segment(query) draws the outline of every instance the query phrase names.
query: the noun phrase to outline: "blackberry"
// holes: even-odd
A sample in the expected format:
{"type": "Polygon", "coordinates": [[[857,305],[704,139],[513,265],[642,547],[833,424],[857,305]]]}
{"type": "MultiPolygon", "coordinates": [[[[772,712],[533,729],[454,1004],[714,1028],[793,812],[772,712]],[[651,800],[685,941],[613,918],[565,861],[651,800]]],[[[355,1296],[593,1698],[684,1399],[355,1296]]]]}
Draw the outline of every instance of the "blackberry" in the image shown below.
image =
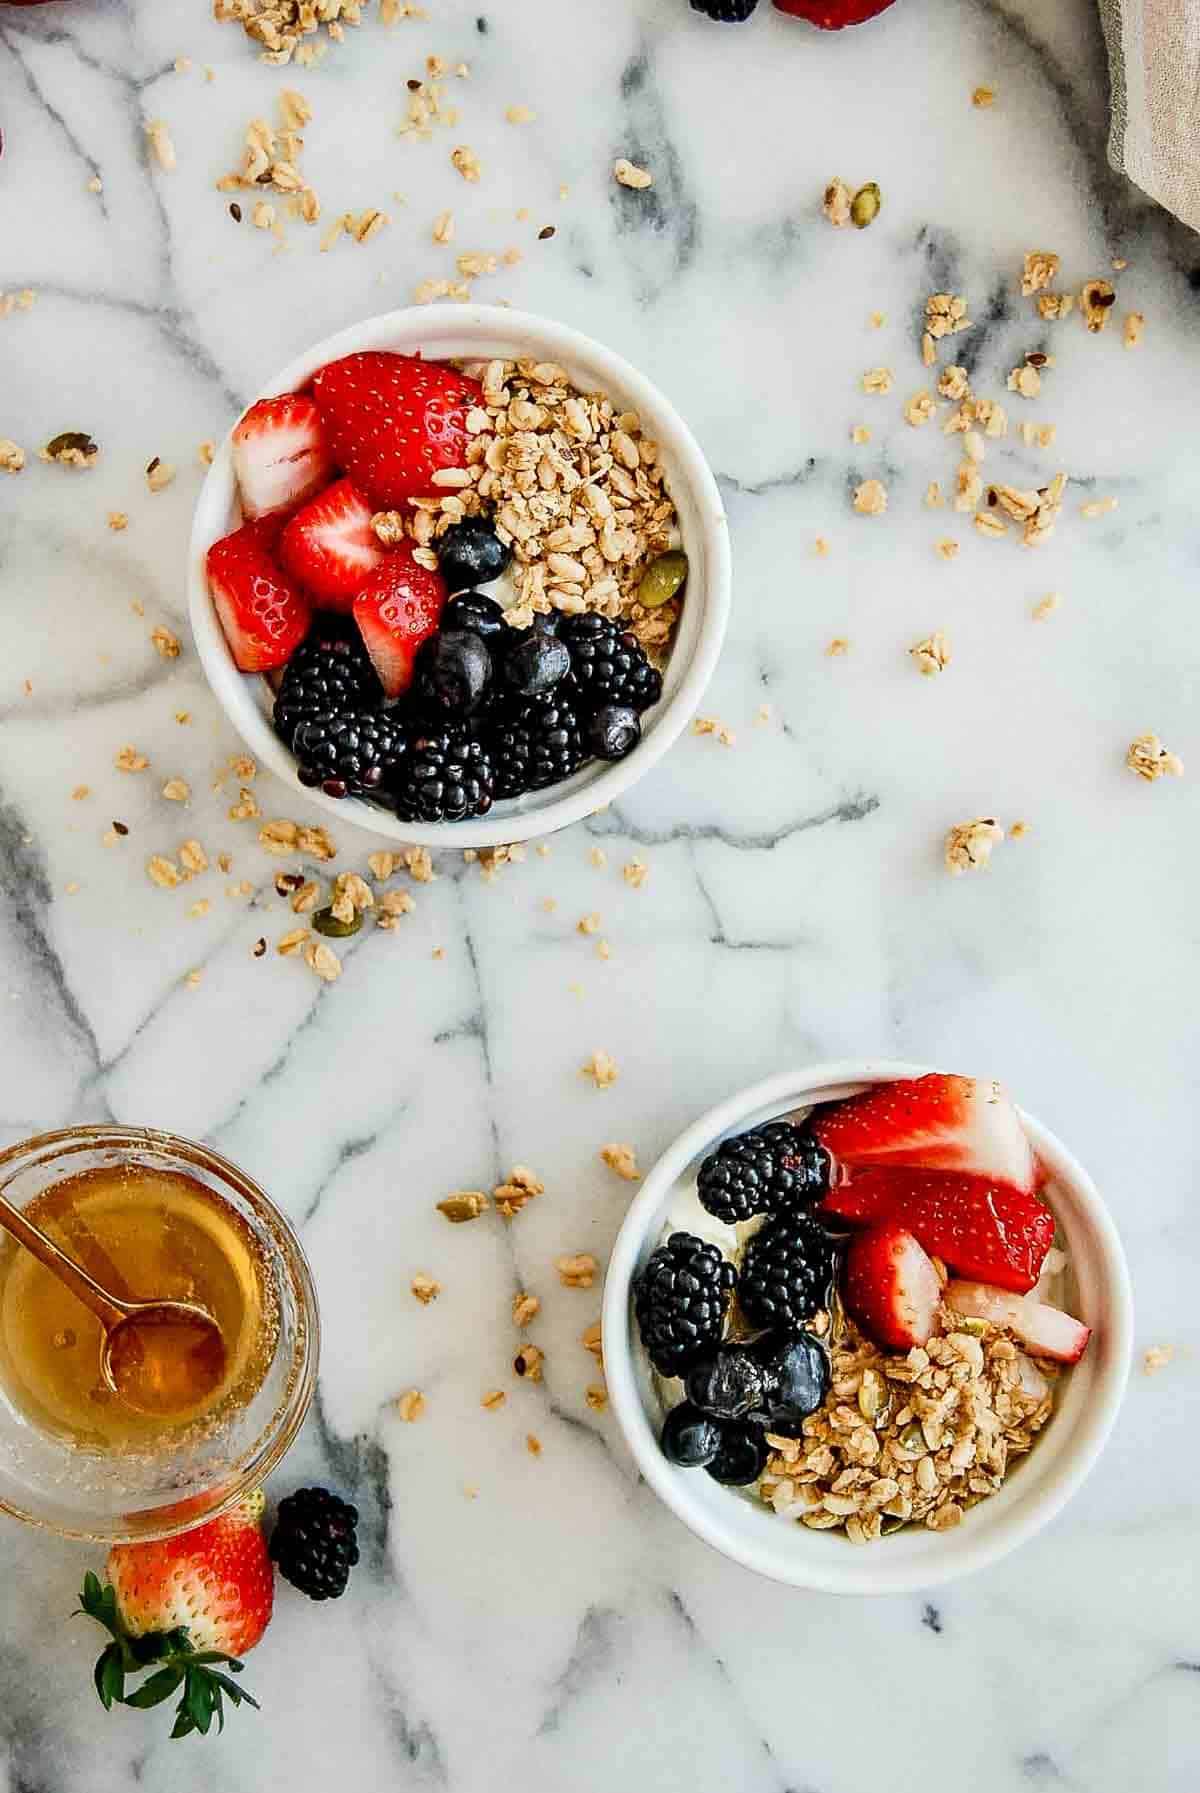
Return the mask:
{"type": "Polygon", "coordinates": [[[775,1122],[722,1142],[702,1163],[698,1176],[698,1195],[704,1209],[727,1224],[734,1225],[762,1213],[774,1215],[791,1206],[814,1207],[830,1186],[830,1155],[811,1136],[788,1122],[775,1122]]]}
{"type": "Polygon", "coordinates": [[[408,752],[408,736],[400,717],[389,711],[355,710],[348,713],[321,714],[298,724],[293,742],[301,784],[319,787],[330,797],[361,796],[385,802],[408,752]]]}
{"type": "Polygon", "coordinates": [[[397,813],[403,821],[434,823],[458,821],[486,814],[493,801],[494,771],[483,742],[468,726],[456,724],[414,735],[392,788],[397,813]]]}
{"type": "Polygon", "coordinates": [[[313,1600],[336,1599],[345,1592],[351,1568],[360,1561],[356,1537],[357,1509],[324,1488],[303,1488],[281,1501],[270,1543],[270,1555],[284,1578],[313,1600]]]}
{"type": "Polygon", "coordinates": [[[749,1324],[787,1336],[795,1336],[829,1300],[837,1246],[817,1220],[797,1209],[788,1209],[762,1227],[750,1240],[746,1248],[739,1280],[739,1302],[749,1324]]]}
{"type": "Polygon", "coordinates": [[[759,0],[691,0],[692,9],[717,22],[736,23],[745,22],[756,10],[759,0]]]}
{"type": "Polygon", "coordinates": [[[555,691],[501,708],[493,722],[490,734],[490,746],[495,768],[495,796],[507,798],[553,785],[572,775],[587,757],[577,711],[555,691]]]}
{"type": "Polygon", "coordinates": [[[638,641],[617,622],[593,612],[565,618],[559,632],[571,651],[573,676],[587,708],[607,704],[627,706],[641,712],[658,701],[662,690],[661,675],[652,667],[638,641]]]}
{"type": "Polygon", "coordinates": [[[357,630],[347,626],[349,618],[319,616],[285,668],[274,706],[274,727],[285,743],[292,748],[297,726],[323,715],[341,714],[370,708],[382,703],[382,689],[357,630]]]}
{"type": "Polygon", "coordinates": [[[677,1375],[695,1358],[719,1341],[735,1278],[735,1271],[716,1245],[688,1233],[676,1232],[653,1252],[634,1287],[635,1312],[642,1341],[655,1367],[664,1375],[677,1375]]]}

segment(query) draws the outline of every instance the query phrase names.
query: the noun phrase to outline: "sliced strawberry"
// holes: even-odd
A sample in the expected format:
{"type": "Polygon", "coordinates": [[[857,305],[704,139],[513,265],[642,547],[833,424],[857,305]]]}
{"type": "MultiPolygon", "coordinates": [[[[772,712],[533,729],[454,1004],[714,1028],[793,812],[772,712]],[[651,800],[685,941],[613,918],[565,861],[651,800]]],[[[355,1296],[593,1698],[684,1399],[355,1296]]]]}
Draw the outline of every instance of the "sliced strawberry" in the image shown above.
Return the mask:
{"type": "Polygon", "coordinates": [[[918,1240],[901,1226],[886,1221],[854,1237],[847,1254],[842,1295],[850,1313],[877,1344],[903,1350],[926,1343],[934,1331],[942,1291],[937,1272],[918,1240]]]}
{"type": "Polygon", "coordinates": [[[1091,1336],[1091,1328],[1056,1307],[982,1282],[952,1281],[946,1286],[943,1298],[947,1307],[962,1315],[988,1321],[1011,1330],[1034,1354],[1066,1363],[1075,1363],[1081,1358],[1091,1336]]]}
{"type": "Polygon", "coordinates": [[[310,395],[287,394],[258,402],[247,411],[233,432],[233,460],[244,515],[249,519],[284,510],[304,501],[327,481],[334,467],[318,410],[310,395]]]}
{"type": "Polygon", "coordinates": [[[288,521],[280,537],[279,556],[286,572],[326,607],[348,611],[369,575],[385,558],[385,551],[369,524],[374,511],[348,478],[330,485],[288,521]]]}
{"type": "Polygon", "coordinates": [[[309,603],[282,574],[270,551],[278,530],[273,518],[250,522],[215,543],[207,552],[206,567],[211,595],[235,663],[242,672],[260,672],[283,666],[306,634],[312,617],[309,603]]]}
{"type": "Polygon", "coordinates": [[[1001,1180],[1024,1192],[1033,1191],[1038,1179],[1033,1153],[1019,1117],[1002,1086],[996,1081],[932,1073],[920,1078],[883,1083],[843,1102],[819,1109],[811,1131],[835,1158],[846,1165],[890,1164],[960,1171],[1001,1180]]]}
{"type": "Polygon", "coordinates": [[[437,493],[432,477],[437,470],[466,467],[469,439],[465,414],[483,401],[479,383],[440,363],[388,352],[361,352],[328,364],[315,375],[312,390],[336,459],[378,509],[401,507],[409,498],[437,493]]]}
{"type": "Polygon", "coordinates": [[[422,642],[435,632],[448,591],[439,573],[424,568],[414,560],[411,546],[406,542],[389,552],[367,581],[352,607],[354,616],[386,696],[393,699],[406,690],[412,681],[414,656],[422,642]]]}
{"type": "Polygon", "coordinates": [[[802,18],[823,30],[837,30],[867,21],[888,9],[895,0],[773,0],[774,7],[782,12],[802,18]]]}
{"type": "Polygon", "coordinates": [[[1052,1211],[1037,1197],[986,1178],[892,1167],[865,1167],[850,1171],[847,1178],[825,1197],[821,1210],[862,1225],[892,1219],[912,1231],[924,1247],[960,1274],[986,1279],[1025,1293],[1036,1284],[1056,1230],[1052,1211]]]}

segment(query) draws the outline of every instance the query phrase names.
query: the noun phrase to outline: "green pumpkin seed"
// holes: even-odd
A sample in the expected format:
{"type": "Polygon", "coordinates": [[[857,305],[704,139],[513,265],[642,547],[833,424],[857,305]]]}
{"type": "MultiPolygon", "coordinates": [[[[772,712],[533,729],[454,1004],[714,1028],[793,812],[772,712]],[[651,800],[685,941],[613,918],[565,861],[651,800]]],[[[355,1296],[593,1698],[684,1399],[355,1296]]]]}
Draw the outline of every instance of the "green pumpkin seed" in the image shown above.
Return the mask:
{"type": "Polygon", "coordinates": [[[313,913],[312,926],[319,934],[334,938],[345,938],[356,934],[362,927],[362,912],[355,911],[351,920],[345,921],[336,916],[330,906],[313,913]]]}
{"type": "Polygon", "coordinates": [[[913,1421],[904,1427],[899,1436],[899,1442],[907,1453],[925,1455],[926,1447],[923,1431],[919,1422],[913,1421]]]}
{"type": "Polygon", "coordinates": [[[676,595],[685,582],[688,571],[687,556],[680,550],[671,550],[656,557],[643,574],[638,587],[637,600],[643,607],[652,609],[660,607],[676,595]]]}
{"type": "Polygon", "coordinates": [[[863,229],[869,226],[876,218],[881,208],[881,195],[879,185],[873,182],[864,185],[855,193],[851,202],[850,211],[851,218],[856,228],[863,229]]]}

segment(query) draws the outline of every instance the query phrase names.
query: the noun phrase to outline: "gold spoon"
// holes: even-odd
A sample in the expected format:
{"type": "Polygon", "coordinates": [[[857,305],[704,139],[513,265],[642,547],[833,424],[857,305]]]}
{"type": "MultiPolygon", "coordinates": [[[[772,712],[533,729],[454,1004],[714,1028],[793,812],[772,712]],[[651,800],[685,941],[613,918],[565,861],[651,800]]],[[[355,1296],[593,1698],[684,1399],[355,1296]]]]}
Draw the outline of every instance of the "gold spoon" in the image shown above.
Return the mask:
{"type": "Polygon", "coordinates": [[[100,1368],[108,1387],[131,1407],[147,1415],[168,1416],[195,1406],[217,1390],[226,1372],[226,1352],[220,1328],[210,1314],[198,1305],[176,1300],[132,1301],[115,1298],[20,1210],[0,1194],[0,1224],[99,1319],[104,1333],[100,1368]]]}

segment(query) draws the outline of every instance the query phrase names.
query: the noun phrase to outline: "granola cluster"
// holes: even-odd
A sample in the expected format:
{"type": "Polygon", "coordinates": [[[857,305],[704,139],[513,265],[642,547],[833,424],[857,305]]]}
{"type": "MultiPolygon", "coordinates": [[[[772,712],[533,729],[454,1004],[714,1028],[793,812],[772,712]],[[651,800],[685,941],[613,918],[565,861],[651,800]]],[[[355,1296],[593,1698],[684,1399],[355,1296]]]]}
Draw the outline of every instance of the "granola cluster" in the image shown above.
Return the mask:
{"type": "Polygon", "coordinates": [[[826,1402],[804,1422],[800,1439],[768,1435],[772,1451],[759,1484],[759,1494],[778,1513],[815,1530],[843,1529],[851,1543],[869,1543],[904,1524],[921,1524],[937,1532],[955,1528],[969,1508],[999,1490],[1014,1460],[1028,1451],[1052,1412],[1052,1392],[1041,1367],[1024,1358],[1009,1333],[943,1310],[946,1333],[903,1355],[885,1355],[849,1325],[832,1352],[832,1382],[826,1402]]]}
{"type": "Polygon", "coordinates": [[[483,383],[482,403],[467,414],[471,439],[465,469],[448,469],[434,476],[442,496],[416,499],[408,527],[419,549],[428,547],[457,520],[491,510],[498,535],[513,548],[516,592],[505,618],[514,627],[528,627],[536,613],[593,611],[624,620],[648,651],[665,649],[680,611],[677,599],[651,609],[638,603],[638,586],[649,560],[674,544],[677,520],[659,460],[658,444],[646,435],[636,412],[617,412],[607,395],[580,391],[561,367],[550,362],[492,360],[466,369],[483,383]]]}

